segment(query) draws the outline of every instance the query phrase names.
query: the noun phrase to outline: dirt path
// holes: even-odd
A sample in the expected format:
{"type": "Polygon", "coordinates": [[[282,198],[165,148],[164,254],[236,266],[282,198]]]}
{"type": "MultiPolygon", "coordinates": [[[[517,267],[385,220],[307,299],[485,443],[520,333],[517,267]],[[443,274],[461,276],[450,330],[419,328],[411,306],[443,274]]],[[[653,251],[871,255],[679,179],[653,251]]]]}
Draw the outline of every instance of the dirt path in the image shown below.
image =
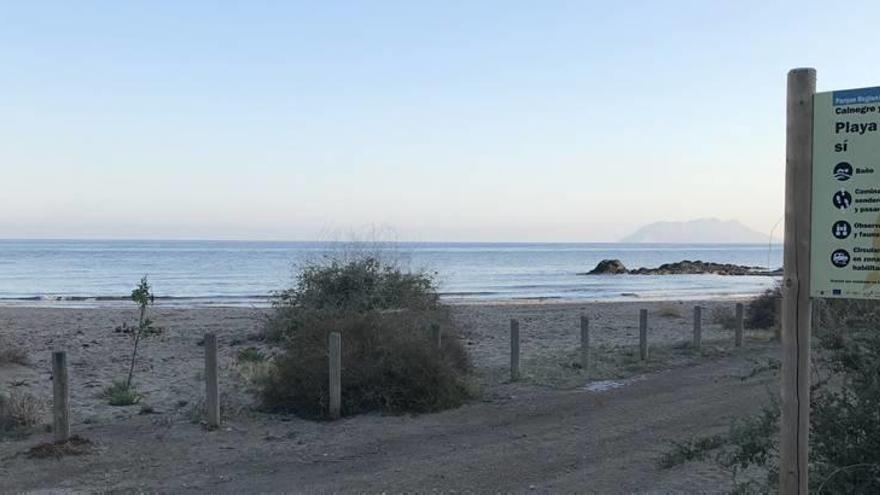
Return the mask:
{"type": "Polygon", "coordinates": [[[622,388],[601,392],[547,390],[527,385],[504,385],[493,390],[491,398],[451,411],[414,417],[361,416],[329,424],[260,416],[235,419],[222,431],[208,432],[186,421],[164,421],[162,415],[141,416],[103,425],[84,426],[80,433],[98,444],[94,454],[57,460],[32,460],[15,455],[48,435],[0,445],[0,491],[59,490],[145,490],[165,492],[401,492],[405,491],[480,492],[567,492],[722,491],[731,487],[727,475],[706,464],[691,464],[670,470],[658,470],[656,460],[668,446],[666,441],[726,430],[731,418],[754,413],[776,389],[775,380],[769,375],[741,381],[754,367],[754,360],[776,355],[776,346],[757,344],[721,360],[651,374],[622,388]]]}

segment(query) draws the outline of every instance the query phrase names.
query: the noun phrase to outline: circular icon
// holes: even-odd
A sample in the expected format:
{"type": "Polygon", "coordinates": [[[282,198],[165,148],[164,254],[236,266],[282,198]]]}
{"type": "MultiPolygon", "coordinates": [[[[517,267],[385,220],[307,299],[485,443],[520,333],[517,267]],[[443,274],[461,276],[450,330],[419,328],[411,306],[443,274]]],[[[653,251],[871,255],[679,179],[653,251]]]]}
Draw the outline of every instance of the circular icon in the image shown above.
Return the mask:
{"type": "Polygon", "coordinates": [[[844,190],[840,190],[834,194],[833,198],[833,202],[834,206],[841,210],[845,210],[849,209],[852,204],[852,197],[850,193],[844,190]]]}
{"type": "Polygon", "coordinates": [[[839,181],[847,181],[852,177],[853,173],[853,168],[851,164],[847,162],[840,162],[835,166],[833,171],[835,179],[839,181]]]}
{"type": "Polygon", "coordinates": [[[834,223],[832,227],[832,233],[836,239],[846,239],[851,234],[852,230],[851,225],[845,221],[841,220],[834,223]]]}
{"type": "Polygon", "coordinates": [[[833,265],[839,268],[845,267],[849,264],[850,260],[850,255],[846,250],[842,249],[837,249],[832,253],[831,257],[831,261],[833,265]]]}

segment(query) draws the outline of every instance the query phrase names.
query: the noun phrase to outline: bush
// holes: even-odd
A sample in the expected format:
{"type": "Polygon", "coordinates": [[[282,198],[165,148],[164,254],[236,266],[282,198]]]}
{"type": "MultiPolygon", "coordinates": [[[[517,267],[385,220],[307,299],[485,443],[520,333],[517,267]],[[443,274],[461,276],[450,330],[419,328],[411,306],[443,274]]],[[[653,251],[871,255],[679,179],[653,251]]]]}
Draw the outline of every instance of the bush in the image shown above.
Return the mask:
{"type": "Polygon", "coordinates": [[[307,267],[299,276],[295,287],[281,294],[267,323],[267,331],[272,339],[284,346],[283,353],[275,359],[273,370],[261,381],[261,402],[267,410],[292,412],[305,417],[320,417],[327,413],[328,401],[328,337],[331,332],[340,332],[342,336],[342,414],[347,415],[376,410],[393,413],[434,411],[461,405],[470,395],[467,377],[470,363],[447,309],[440,304],[432,278],[424,274],[404,273],[398,268],[371,257],[364,257],[343,263],[335,260],[307,267]],[[431,325],[440,325],[444,331],[440,350],[431,339],[431,325]]]}
{"type": "Polygon", "coordinates": [[[29,364],[28,354],[21,348],[13,346],[2,340],[0,340],[0,365],[11,364],[17,364],[25,366],[29,364]]]}
{"type": "Polygon", "coordinates": [[[713,309],[711,313],[711,321],[716,324],[720,325],[724,330],[731,330],[736,328],[736,316],[733,310],[725,306],[718,306],[713,309]]]}
{"type": "Polygon", "coordinates": [[[657,314],[662,317],[673,318],[682,318],[683,316],[680,308],[674,305],[667,304],[662,306],[657,310],[657,314]]]}
{"type": "Polygon", "coordinates": [[[238,353],[238,362],[262,362],[266,360],[265,354],[258,349],[254,347],[247,347],[249,348],[241,349],[238,353]]]}
{"type": "Polygon", "coordinates": [[[762,294],[756,298],[751,300],[746,307],[745,324],[746,328],[759,329],[769,329],[775,326],[777,319],[777,310],[776,301],[782,297],[781,286],[777,285],[772,289],[768,289],[762,294]]]}
{"type": "Polygon", "coordinates": [[[136,390],[132,384],[126,380],[116,380],[111,385],[104,389],[102,396],[108,400],[109,405],[114,406],[127,406],[136,404],[141,400],[141,396],[136,390]]]}
{"type": "Polygon", "coordinates": [[[0,435],[16,431],[36,425],[40,421],[42,407],[38,400],[29,394],[13,390],[7,395],[0,394],[0,435]]]}
{"type": "MultiPolygon", "coordinates": [[[[821,300],[815,306],[813,332],[819,344],[814,348],[811,393],[811,433],[809,455],[810,491],[820,493],[880,493],[880,424],[877,413],[880,408],[880,336],[876,332],[880,303],[872,301],[821,300]]],[[[766,492],[774,490],[778,480],[778,404],[756,416],[734,423],[722,446],[717,449],[716,461],[732,473],[736,483],[736,474],[750,469],[762,470],[766,475],[762,484],[754,480],[737,484],[737,491],[766,492]]],[[[690,450],[679,448],[662,456],[660,462],[665,467],[699,457],[690,450]]],[[[685,445],[704,445],[700,438],[685,445]]]]}

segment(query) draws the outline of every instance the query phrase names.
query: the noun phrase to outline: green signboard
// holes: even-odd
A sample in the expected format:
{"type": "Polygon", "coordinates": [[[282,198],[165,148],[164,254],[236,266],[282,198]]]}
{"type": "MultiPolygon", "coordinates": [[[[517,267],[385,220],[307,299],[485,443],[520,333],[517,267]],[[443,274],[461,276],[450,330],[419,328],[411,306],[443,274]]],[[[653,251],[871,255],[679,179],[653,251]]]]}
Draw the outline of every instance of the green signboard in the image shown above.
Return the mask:
{"type": "Polygon", "coordinates": [[[814,97],[811,254],[811,296],[825,298],[880,299],[880,87],[818,93],[814,97]]]}

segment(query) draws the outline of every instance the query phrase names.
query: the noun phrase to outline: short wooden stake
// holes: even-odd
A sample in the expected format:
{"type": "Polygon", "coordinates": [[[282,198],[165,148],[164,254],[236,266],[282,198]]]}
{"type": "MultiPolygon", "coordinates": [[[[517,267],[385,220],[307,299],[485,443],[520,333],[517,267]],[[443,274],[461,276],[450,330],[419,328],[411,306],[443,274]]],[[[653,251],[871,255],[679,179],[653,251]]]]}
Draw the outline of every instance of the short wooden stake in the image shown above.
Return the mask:
{"type": "Polygon", "coordinates": [[[511,381],[517,381],[520,376],[520,343],[519,324],[516,319],[510,319],[510,373],[511,381]]]}
{"type": "Polygon", "coordinates": [[[329,415],[331,419],[338,419],[341,415],[341,334],[337,332],[332,332],[329,336],[329,415]]]}
{"type": "Polygon", "coordinates": [[[205,356],[206,406],[206,423],[209,428],[217,428],[220,424],[220,404],[218,374],[217,342],[216,335],[212,333],[206,333],[204,339],[205,356]]]}
{"type": "Polygon", "coordinates": [[[648,359],[648,346],[647,335],[648,313],[647,309],[640,309],[640,319],[639,324],[640,334],[640,360],[644,361],[648,359]]]}
{"type": "Polygon", "coordinates": [[[587,316],[581,316],[580,321],[580,328],[581,346],[580,350],[581,354],[581,368],[589,375],[591,353],[590,348],[589,320],[587,316]]]}
{"type": "Polygon", "coordinates": [[[693,348],[697,351],[701,351],[702,329],[702,306],[695,306],[694,309],[693,336],[693,348]]]}
{"type": "Polygon", "coordinates": [[[70,420],[69,387],[67,367],[66,353],[62,351],[53,352],[52,366],[53,364],[53,428],[55,441],[60,443],[68,441],[70,437],[70,420]]]}
{"type": "Polygon", "coordinates": [[[741,303],[736,303],[736,316],[735,339],[735,347],[741,347],[743,343],[744,319],[744,305],[741,303]]]}
{"type": "Polygon", "coordinates": [[[436,323],[431,325],[432,335],[432,341],[436,346],[439,350],[442,346],[442,336],[441,327],[436,323]]]}
{"type": "Polygon", "coordinates": [[[781,342],[782,324],[782,303],[783,299],[780,297],[774,299],[775,309],[774,327],[775,335],[775,339],[781,342]]]}

